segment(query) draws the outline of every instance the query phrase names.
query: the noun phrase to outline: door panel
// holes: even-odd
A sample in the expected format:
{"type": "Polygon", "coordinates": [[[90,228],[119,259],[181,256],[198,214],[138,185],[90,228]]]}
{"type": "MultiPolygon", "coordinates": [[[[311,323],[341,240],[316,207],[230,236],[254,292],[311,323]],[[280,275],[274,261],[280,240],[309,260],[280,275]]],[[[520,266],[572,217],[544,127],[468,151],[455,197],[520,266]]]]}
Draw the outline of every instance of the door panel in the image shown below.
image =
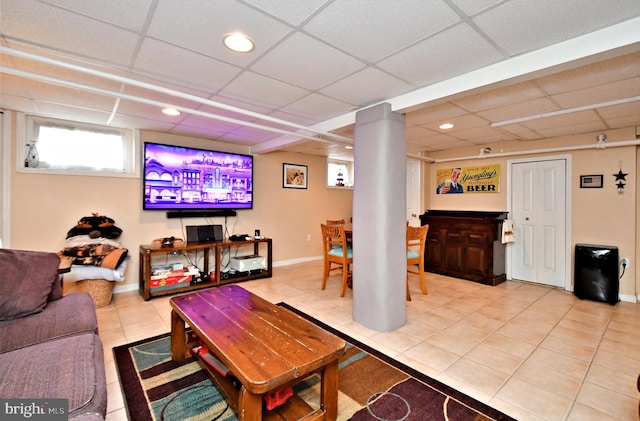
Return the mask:
{"type": "Polygon", "coordinates": [[[518,163],[512,164],[512,194],[511,213],[515,226],[515,240],[512,251],[512,278],[561,287],[565,286],[565,254],[566,240],[565,236],[566,212],[565,200],[566,178],[566,161],[561,159],[545,161],[518,163]]]}

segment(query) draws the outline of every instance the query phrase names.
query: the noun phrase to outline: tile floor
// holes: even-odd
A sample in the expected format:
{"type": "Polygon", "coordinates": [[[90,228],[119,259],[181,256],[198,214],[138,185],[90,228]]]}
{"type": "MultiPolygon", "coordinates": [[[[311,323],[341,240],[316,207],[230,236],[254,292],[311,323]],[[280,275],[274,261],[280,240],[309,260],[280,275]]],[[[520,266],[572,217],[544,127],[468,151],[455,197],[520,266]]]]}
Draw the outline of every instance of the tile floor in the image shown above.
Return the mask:
{"type": "MultiPolygon", "coordinates": [[[[429,273],[427,277],[429,296],[420,294],[417,276],[410,275],[410,284],[413,300],[407,303],[407,323],[396,331],[380,333],[354,322],[352,315],[352,290],[343,298],[339,297],[339,274],[329,278],[327,290],[320,290],[322,261],[273,268],[274,277],[238,284],[274,303],[283,301],[359,340],[519,420],[638,420],[639,395],[635,383],[640,370],[640,304],[621,302],[615,306],[591,301],[580,301],[570,293],[548,287],[512,281],[493,287],[429,273]]],[[[115,294],[111,305],[98,309],[100,335],[104,344],[108,387],[108,420],[127,420],[113,359],[112,347],[170,331],[170,314],[169,297],[157,297],[146,302],[135,292],[115,294]]]]}

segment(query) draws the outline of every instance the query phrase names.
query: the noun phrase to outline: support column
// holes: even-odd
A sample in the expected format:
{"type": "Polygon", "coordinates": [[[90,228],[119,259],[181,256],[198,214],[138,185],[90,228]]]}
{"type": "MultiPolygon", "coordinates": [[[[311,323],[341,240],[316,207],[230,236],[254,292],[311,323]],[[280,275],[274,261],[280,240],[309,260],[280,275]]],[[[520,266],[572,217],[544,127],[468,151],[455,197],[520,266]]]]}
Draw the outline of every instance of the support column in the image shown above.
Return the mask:
{"type": "Polygon", "coordinates": [[[353,251],[353,312],[355,321],[369,328],[379,331],[391,331],[406,324],[406,145],[404,116],[393,112],[389,103],[384,103],[358,112],[356,118],[354,145],[353,251]]]}

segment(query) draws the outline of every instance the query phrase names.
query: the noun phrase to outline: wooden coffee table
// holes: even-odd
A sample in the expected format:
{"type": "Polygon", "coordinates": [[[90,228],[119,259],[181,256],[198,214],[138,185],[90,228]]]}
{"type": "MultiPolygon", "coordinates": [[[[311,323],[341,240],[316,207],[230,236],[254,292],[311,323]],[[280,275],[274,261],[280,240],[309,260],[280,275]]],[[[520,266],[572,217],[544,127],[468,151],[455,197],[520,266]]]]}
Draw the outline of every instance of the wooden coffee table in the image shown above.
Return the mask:
{"type": "Polygon", "coordinates": [[[171,350],[173,360],[180,361],[192,353],[187,345],[186,323],[221,362],[225,364],[242,385],[239,391],[231,381],[206,364],[201,364],[206,368],[241,420],[263,420],[262,408],[263,396],[294,384],[315,373],[319,373],[321,377],[321,407],[314,411],[300,398],[294,395],[286,404],[264,413],[265,419],[277,419],[335,420],[338,412],[338,358],[344,353],[346,345],[343,340],[289,311],[273,304],[233,284],[171,298],[172,313],[171,350]]]}

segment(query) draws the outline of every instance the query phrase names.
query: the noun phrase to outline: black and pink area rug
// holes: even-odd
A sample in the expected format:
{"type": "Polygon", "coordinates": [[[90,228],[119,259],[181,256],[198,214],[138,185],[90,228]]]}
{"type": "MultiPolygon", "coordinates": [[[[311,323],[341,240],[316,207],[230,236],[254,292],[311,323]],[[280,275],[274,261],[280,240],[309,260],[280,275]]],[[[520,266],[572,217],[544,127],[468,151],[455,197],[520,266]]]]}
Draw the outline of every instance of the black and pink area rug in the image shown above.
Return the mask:
{"type": "MultiPolygon", "coordinates": [[[[345,335],[286,304],[280,305],[342,338],[348,343],[347,351],[340,360],[339,371],[339,411],[338,420],[371,421],[385,420],[410,421],[441,420],[445,421],[508,420],[512,418],[429,377],[345,335]]],[[[178,363],[171,360],[169,334],[114,348],[115,359],[130,421],[175,420],[210,420],[233,421],[238,419],[206,373],[193,358],[178,363]]],[[[294,392],[313,408],[319,407],[319,378],[316,374],[295,385],[294,392]]],[[[277,408],[267,415],[269,419],[282,419],[276,413],[277,408]]]]}

